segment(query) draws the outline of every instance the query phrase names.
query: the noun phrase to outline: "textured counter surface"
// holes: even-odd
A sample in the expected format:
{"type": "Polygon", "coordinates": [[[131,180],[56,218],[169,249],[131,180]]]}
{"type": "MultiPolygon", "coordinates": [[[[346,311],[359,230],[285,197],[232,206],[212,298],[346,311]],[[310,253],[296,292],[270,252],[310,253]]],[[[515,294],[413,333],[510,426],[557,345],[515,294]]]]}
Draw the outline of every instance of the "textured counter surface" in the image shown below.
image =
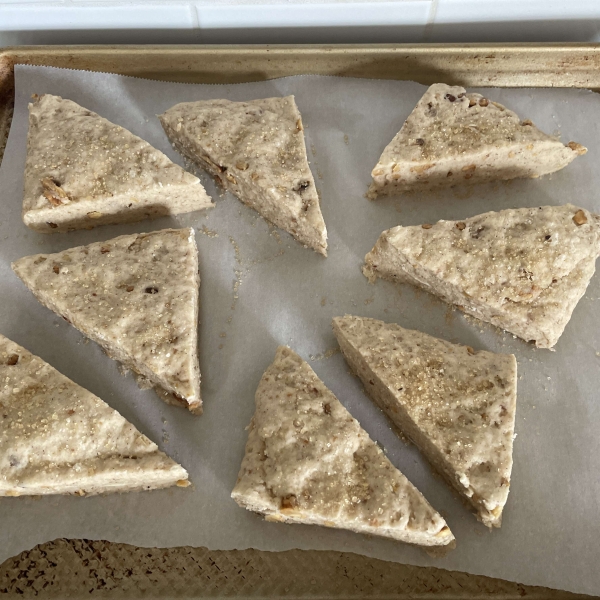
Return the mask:
{"type": "Polygon", "coordinates": [[[36,547],[4,562],[0,567],[0,594],[23,597],[33,596],[69,598],[89,597],[128,598],[157,597],[163,598],[180,597],[194,598],[207,597],[356,598],[420,599],[424,598],[451,599],[468,598],[573,600],[593,597],[519,584],[496,579],[440,569],[410,566],[339,552],[312,552],[297,550],[275,553],[252,550],[240,551],[210,551],[205,548],[184,547],[167,549],[144,548],[101,541],[59,539],[36,547]]]}

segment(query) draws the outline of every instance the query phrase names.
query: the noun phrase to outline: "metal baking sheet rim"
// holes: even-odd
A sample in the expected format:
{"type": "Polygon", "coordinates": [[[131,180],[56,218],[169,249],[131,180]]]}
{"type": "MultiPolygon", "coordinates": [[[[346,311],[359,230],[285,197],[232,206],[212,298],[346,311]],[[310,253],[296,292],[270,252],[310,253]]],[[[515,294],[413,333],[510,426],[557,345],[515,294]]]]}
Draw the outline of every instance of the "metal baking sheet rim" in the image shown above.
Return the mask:
{"type": "Polygon", "coordinates": [[[14,94],[14,64],[42,65],[116,73],[152,79],[200,83],[227,83],[264,80],[288,75],[313,74],[408,80],[429,84],[440,81],[467,86],[530,87],[573,87],[600,90],[600,44],[529,44],[366,44],[344,45],[200,45],[34,46],[6,47],[0,51],[0,162],[2,158],[11,119],[14,94]]]}

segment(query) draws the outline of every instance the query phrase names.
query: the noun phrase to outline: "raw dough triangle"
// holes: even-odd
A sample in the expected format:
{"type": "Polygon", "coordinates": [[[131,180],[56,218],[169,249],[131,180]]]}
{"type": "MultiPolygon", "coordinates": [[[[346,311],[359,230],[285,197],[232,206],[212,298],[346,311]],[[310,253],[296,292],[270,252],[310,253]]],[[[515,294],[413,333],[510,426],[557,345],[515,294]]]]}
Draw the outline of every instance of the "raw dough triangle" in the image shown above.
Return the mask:
{"type": "Polygon", "coordinates": [[[193,412],[201,414],[200,379],[197,352],[198,298],[199,282],[197,249],[193,228],[176,230],[168,229],[145,234],[134,234],[71,249],[56,254],[27,256],[13,263],[12,267],[41,303],[63,317],[88,337],[102,346],[109,356],[119,361],[147,381],[165,401],[186,406],[193,412]]]}
{"type": "Polygon", "coordinates": [[[514,355],[496,354],[450,343],[423,333],[373,319],[348,316],[333,319],[333,329],[343,354],[353,371],[362,381],[368,394],[405,436],[411,439],[432,464],[475,510],[478,519],[488,526],[500,527],[503,508],[509,492],[515,419],[517,366],[514,355]]]}
{"type": "Polygon", "coordinates": [[[165,131],[177,150],[189,159],[209,172],[226,190],[230,191],[272,223],[288,232],[301,243],[324,255],[327,248],[327,234],[313,177],[308,164],[301,117],[293,96],[255,100],[248,102],[235,102],[220,99],[177,104],[159,117],[165,131]]]}
{"type": "Polygon", "coordinates": [[[372,173],[373,180],[369,196],[399,193],[413,189],[420,190],[466,182],[470,183],[526,177],[536,177],[562,169],[577,156],[588,150],[574,141],[564,146],[556,137],[545,134],[534,126],[530,120],[521,121],[518,115],[501,105],[475,93],[467,93],[463,87],[434,84],[427,90],[405,122],[400,131],[385,149],[372,173]]]}
{"type": "Polygon", "coordinates": [[[598,217],[569,203],[563,206],[550,206],[489,212],[461,221],[440,221],[433,225],[403,227],[399,226],[383,232],[372,251],[365,257],[364,273],[370,280],[378,276],[398,282],[408,282],[427,290],[475,317],[487,321],[543,348],[551,348],[556,344],[594,273],[596,259],[600,252],[600,231],[598,217]]]}
{"type": "Polygon", "coordinates": [[[240,506],[265,515],[266,520],[321,525],[377,535],[424,546],[442,546],[450,544],[454,538],[444,520],[429,504],[417,489],[393,465],[363,429],[319,379],[309,365],[288,348],[283,346],[278,348],[274,361],[264,374],[256,392],[256,411],[250,425],[246,452],[232,496],[240,506]]]}
{"type": "Polygon", "coordinates": [[[187,486],[188,472],[159,450],[156,445],[98,397],[76,384],[51,366],[0,334],[0,378],[3,384],[0,390],[0,496],[59,494],[92,495],[102,493],[155,489],[174,485],[187,486]]]}
{"type": "Polygon", "coordinates": [[[164,154],[127,130],[69,100],[47,94],[36,98],[29,106],[29,128],[24,182],[23,219],[28,227],[45,233],[95,227],[99,225],[128,222],[203,209],[214,206],[198,179],[170,161],[164,154]]]}

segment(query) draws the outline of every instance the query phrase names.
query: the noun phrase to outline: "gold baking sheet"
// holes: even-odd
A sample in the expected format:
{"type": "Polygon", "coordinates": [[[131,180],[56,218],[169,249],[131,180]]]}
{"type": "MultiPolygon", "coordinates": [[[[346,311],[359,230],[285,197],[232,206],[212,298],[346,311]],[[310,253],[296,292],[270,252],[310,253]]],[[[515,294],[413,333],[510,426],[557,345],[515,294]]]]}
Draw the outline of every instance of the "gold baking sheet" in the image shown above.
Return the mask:
{"type": "MultiPolygon", "coordinates": [[[[200,597],[233,596],[237,597],[372,598],[583,598],[587,597],[438,569],[400,565],[351,554],[297,551],[273,553],[252,550],[214,552],[201,548],[145,549],[99,541],[57,540],[37,547],[0,565],[0,593],[70,597],[97,595],[112,597],[200,597]]],[[[1,160],[12,114],[15,64],[30,64],[108,72],[162,80],[201,83],[228,83],[260,80],[298,74],[313,74],[412,80],[427,84],[439,81],[466,86],[535,87],[555,86],[600,89],[600,46],[591,44],[431,45],[387,45],[279,46],[48,46],[8,48],[0,50],[0,156],[1,160]]]]}

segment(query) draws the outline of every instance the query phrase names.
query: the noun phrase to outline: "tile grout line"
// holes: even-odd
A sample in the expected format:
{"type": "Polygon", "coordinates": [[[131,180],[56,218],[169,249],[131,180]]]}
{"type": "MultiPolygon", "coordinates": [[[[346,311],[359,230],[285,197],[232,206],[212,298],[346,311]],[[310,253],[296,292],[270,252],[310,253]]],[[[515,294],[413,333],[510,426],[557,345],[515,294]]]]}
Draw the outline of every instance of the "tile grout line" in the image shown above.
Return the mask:
{"type": "Polygon", "coordinates": [[[426,42],[430,39],[432,34],[439,3],[439,0],[432,0],[428,16],[427,22],[424,28],[423,35],[421,41],[426,42]]]}
{"type": "Polygon", "coordinates": [[[203,42],[203,38],[201,22],[198,7],[196,3],[187,4],[191,14],[192,23],[194,32],[197,38],[197,43],[202,44],[203,42]]]}
{"type": "Polygon", "coordinates": [[[196,2],[188,0],[65,0],[10,0],[6,2],[0,1],[0,7],[24,7],[32,4],[48,6],[100,7],[141,6],[169,6],[173,5],[180,6],[185,5],[189,6],[213,8],[228,7],[232,8],[239,7],[261,8],[278,6],[283,8],[288,7],[298,8],[307,6],[315,8],[323,5],[339,7],[350,6],[362,4],[368,6],[373,4],[382,5],[417,3],[433,2],[430,0],[308,0],[304,1],[300,0],[293,1],[285,0],[225,0],[220,3],[214,3],[209,0],[200,0],[196,2]]]}

